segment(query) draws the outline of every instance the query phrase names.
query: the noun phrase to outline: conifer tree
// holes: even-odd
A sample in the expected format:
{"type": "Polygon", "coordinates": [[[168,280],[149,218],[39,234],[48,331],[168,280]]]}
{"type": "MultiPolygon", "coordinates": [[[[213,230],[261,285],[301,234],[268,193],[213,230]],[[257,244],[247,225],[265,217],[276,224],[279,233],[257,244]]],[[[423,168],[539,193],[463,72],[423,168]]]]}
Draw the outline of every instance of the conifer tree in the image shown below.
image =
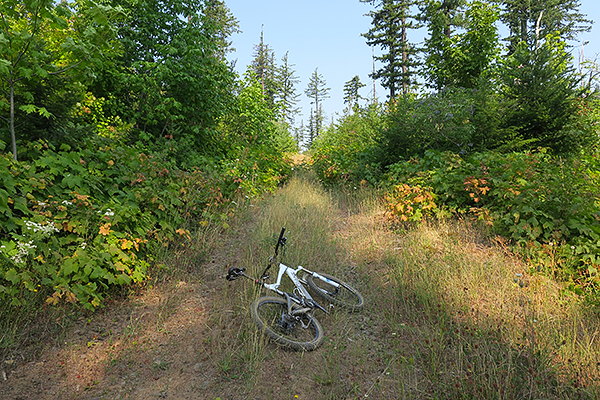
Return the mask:
{"type": "Polygon", "coordinates": [[[276,69],[274,52],[269,45],[264,43],[264,33],[262,30],[259,44],[254,46],[254,57],[251,63],[252,70],[255,72],[261,84],[264,98],[269,108],[274,110],[275,106],[275,98],[278,88],[276,77],[277,70],[276,69]]]}
{"type": "Polygon", "coordinates": [[[232,13],[223,0],[206,0],[203,13],[209,18],[209,20],[216,24],[217,28],[214,33],[213,36],[217,46],[217,55],[223,60],[225,60],[227,54],[236,50],[232,46],[232,41],[229,39],[232,34],[242,32],[239,28],[239,22],[232,13]]]}
{"type": "Polygon", "coordinates": [[[352,78],[352,79],[345,83],[344,88],[344,103],[348,103],[349,110],[352,110],[356,104],[357,105],[359,100],[363,98],[359,93],[359,90],[366,85],[361,82],[358,75],[352,78]]]}
{"type": "Polygon", "coordinates": [[[321,74],[318,73],[318,68],[316,68],[310,78],[309,83],[304,93],[311,99],[311,104],[314,104],[314,113],[311,108],[311,120],[309,126],[309,146],[315,138],[319,135],[324,117],[324,113],[322,107],[322,101],[327,98],[329,98],[329,94],[330,88],[326,87],[326,82],[321,74]]]}
{"type": "Polygon", "coordinates": [[[282,115],[283,121],[288,123],[290,126],[294,124],[294,116],[298,113],[299,109],[296,105],[298,102],[300,94],[296,93],[296,85],[300,82],[299,78],[295,74],[296,72],[293,68],[294,64],[290,64],[288,58],[288,53],[287,51],[282,60],[282,64],[277,69],[276,78],[278,90],[277,95],[279,105],[282,115]]]}
{"type": "Polygon", "coordinates": [[[307,141],[307,148],[311,147],[314,140],[317,136],[316,132],[317,120],[314,110],[311,106],[311,109],[308,124],[306,127],[306,131],[307,133],[306,137],[307,141]]]}
{"type": "Polygon", "coordinates": [[[504,11],[501,16],[501,20],[509,27],[509,35],[507,39],[510,44],[510,54],[514,51],[518,43],[533,40],[539,42],[539,38],[543,38],[550,34],[558,34],[564,41],[576,40],[578,33],[590,31],[592,21],[588,20],[579,10],[580,6],[580,0],[540,0],[536,1],[526,0],[503,0],[498,2],[502,4],[504,11]]]}
{"type": "Polygon", "coordinates": [[[394,98],[400,89],[407,94],[409,86],[415,83],[415,73],[417,48],[407,40],[407,30],[419,28],[419,24],[416,17],[410,14],[412,6],[416,5],[418,2],[414,0],[360,0],[363,2],[377,5],[378,9],[371,11],[368,15],[372,17],[372,28],[366,33],[362,34],[366,39],[369,46],[378,46],[383,50],[383,54],[374,58],[384,64],[370,76],[375,79],[382,79],[382,86],[389,90],[389,97],[394,98]]]}

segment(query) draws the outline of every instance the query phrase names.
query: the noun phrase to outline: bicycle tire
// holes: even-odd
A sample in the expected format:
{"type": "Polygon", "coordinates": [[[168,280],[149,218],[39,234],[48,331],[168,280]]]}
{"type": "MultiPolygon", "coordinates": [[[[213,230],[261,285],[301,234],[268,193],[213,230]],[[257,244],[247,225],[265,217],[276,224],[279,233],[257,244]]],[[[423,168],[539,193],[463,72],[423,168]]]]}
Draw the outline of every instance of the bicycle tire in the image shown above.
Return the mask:
{"type": "Polygon", "coordinates": [[[332,304],[353,312],[359,311],[364,307],[365,301],[361,293],[348,284],[341,280],[328,274],[322,273],[317,273],[321,276],[340,285],[337,289],[333,286],[322,280],[317,278],[310,274],[306,275],[306,280],[310,288],[319,296],[328,301],[332,304]]]}
{"type": "MultiPolygon", "coordinates": [[[[296,317],[300,320],[288,315],[287,299],[276,297],[260,297],[252,303],[251,308],[252,318],[262,332],[278,344],[299,351],[309,351],[314,350],[321,345],[324,339],[324,332],[322,327],[318,320],[313,316],[309,314],[301,314],[296,317]]],[[[301,307],[293,303],[292,308],[296,310],[301,307]]]]}

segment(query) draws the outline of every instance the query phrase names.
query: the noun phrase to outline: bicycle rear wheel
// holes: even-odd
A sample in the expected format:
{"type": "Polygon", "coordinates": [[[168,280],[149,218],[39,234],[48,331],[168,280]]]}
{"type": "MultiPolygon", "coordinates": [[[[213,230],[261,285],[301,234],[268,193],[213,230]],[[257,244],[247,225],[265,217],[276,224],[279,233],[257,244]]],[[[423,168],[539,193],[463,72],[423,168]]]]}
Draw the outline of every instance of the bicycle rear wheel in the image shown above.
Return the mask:
{"type": "MultiPolygon", "coordinates": [[[[324,339],[324,332],[318,320],[311,315],[305,313],[291,316],[288,312],[287,300],[279,297],[261,297],[254,301],[251,306],[251,310],[252,318],[261,330],[270,338],[277,343],[295,350],[306,351],[314,350],[321,345],[324,339]]],[[[293,303],[292,310],[297,310],[301,308],[293,303]]]]}
{"type": "Polygon", "coordinates": [[[325,280],[321,279],[310,274],[307,275],[306,280],[309,286],[316,294],[335,305],[350,311],[360,311],[364,306],[365,301],[363,297],[358,291],[348,284],[339,279],[324,273],[319,273],[317,274],[325,278],[325,280]],[[335,282],[339,287],[334,286],[331,282],[335,282]]]}

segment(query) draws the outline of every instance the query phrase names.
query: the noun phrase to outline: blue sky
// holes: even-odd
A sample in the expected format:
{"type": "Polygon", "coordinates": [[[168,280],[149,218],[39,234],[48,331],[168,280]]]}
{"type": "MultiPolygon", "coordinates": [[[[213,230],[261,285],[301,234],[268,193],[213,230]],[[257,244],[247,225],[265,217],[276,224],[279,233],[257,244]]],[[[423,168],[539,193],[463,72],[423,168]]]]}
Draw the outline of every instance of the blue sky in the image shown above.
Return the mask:
{"type": "MultiPolygon", "coordinates": [[[[373,70],[372,51],[360,34],[369,31],[371,21],[370,17],[363,15],[371,11],[371,6],[355,0],[313,0],[293,1],[271,0],[224,0],[239,23],[242,33],[233,35],[231,39],[236,50],[229,58],[237,61],[236,69],[241,75],[253,58],[254,46],[260,42],[261,26],[264,30],[264,42],[273,48],[278,64],[285,53],[289,52],[288,59],[300,80],[296,92],[301,93],[299,105],[303,114],[297,117],[297,126],[302,119],[306,125],[310,111],[310,103],[304,94],[310,76],[317,67],[330,89],[330,98],[325,101],[323,106],[328,122],[342,112],[345,106],[343,100],[343,85],[357,74],[363,83],[368,85],[361,90],[362,97],[372,96],[373,84],[368,75],[373,70]]],[[[581,11],[595,21],[591,32],[582,36],[582,41],[590,41],[585,48],[585,58],[600,58],[600,8],[597,0],[581,0],[581,11]]],[[[384,100],[387,93],[378,85],[375,92],[379,99],[384,100]]],[[[580,45],[573,50],[575,58],[579,59],[580,45]]]]}

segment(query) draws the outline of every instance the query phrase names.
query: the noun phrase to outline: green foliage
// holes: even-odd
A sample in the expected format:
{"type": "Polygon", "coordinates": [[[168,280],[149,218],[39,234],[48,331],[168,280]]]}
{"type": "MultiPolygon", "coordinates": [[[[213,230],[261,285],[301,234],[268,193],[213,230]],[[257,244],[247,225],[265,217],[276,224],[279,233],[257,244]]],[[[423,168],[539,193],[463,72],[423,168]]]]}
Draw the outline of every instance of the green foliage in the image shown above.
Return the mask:
{"type": "Polygon", "coordinates": [[[533,31],[539,29],[539,37],[545,37],[549,34],[557,33],[562,37],[568,40],[579,40],[579,35],[583,32],[590,32],[592,21],[588,20],[579,10],[581,5],[579,0],[543,0],[535,2],[524,2],[520,0],[503,0],[503,10],[501,18],[506,25],[510,34],[506,39],[512,51],[519,43],[528,41],[533,31]]]}
{"type": "Polygon", "coordinates": [[[424,11],[422,18],[426,24],[429,35],[425,40],[424,74],[431,87],[439,91],[452,84],[453,59],[455,40],[453,36],[455,27],[461,26],[463,22],[462,13],[462,9],[466,1],[464,0],[428,0],[424,5],[424,11]]]}
{"type": "Polygon", "coordinates": [[[522,42],[517,45],[515,52],[504,60],[501,74],[503,82],[501,91],[507,105],[504,117],[505,126],[514,128],[519,138],[536,146],[548,147],[559,153],[578,152],[581,148],[578,138],[569,136],[563,127],[575,113],[575,100],[578,94],[577,85],[578,81],[571,63],[572,57],[566,50],[565,43],[555,36],[549,35],[539,43],[529,44],[522,42]]]}
{"type": "Polygon", "coordinates": [[[224,164],[221,170],[214,168],[182,170],[164,153],[145,153],[137,149],[120,147],[111,141],[100,140],[79,151],[70,151],[66,145],[58,152],[42,143],[32,144],[39,157],[32,163],[15,162],[4,156],[0,158],[0,277],[0,297],[18,305],[25,298],[23,290],[45,292],[49,304],[57,304],[62,300],[92,308],[97,307],[111,288],[122,285],[141,284],[148,278],[148,267],[157,248],[170,245],[189,235],[187,228],[192,221],[204,221],[209,208],[217,210],[235,196],[250,196],[259,194],[262,190],[275,188],[286,171],[282,158],[275,153],[265,154],[259,150],[250,151],[241,158],[224,164]]]}
{"type": "Polygon", "coordinates": [[[114,32],[112,22],[118,18],[120,9],[100,5],[92,1],[77,1],[73,3],[62,2],[58,4],[49,0],[35,1],[3,1],[0,7],[3,22],[0,35],[0,88],[4,94],[0,99],[0,114],[9,123],[6,131],[11,136],[13,157],[17,159],[17,138],[28,140],[43,136],[57,126],[44,121],[51,129],[33,125],[31,115],[42,116],[51,120],[67,116],[70,106],[78,100],[71,93],[81,93],[80,85],[68,78],[78,74],[81,78],[87,71],[90,64],[101,64],[104,53],[110,53],[109,42],[114,32]],[[20,126],[23,130],[17,135],[16,126],[20,126]]]}
{"type": "Polygon", "coordinates": [[[227,6],[223,0],[207,0],[205,3],[203,12],[210,20],[215,21],[217,26],[215,34],[218,52],[218,56],[223,60],[225,60],[227,53],[235,51],[229,38],[234,33],[241,33],[238,21],[227,6]]]}
{"type": "Polygon", "coordinates": [[[355,112],[342,117],[336,124],[325,130],[315,142],[311,151],[313,162],[313,166],[321,180],[329,185],[338,182],[358,182],[364,180],[373,184],[378,181],[380,170],[379,165],[375,162],[373,152],[376,145],[376,141],[383,124],[382,107],[376,104],[363,108],[355,108],[355,112]]]}
{"type": "Polygon", "coordinates": [[[140,1],[119,2],[127,12],[127,18],[119,25],[119,43],[122,48],[122,53],[98,72],[98,76],[90,90],[96,97],[106,99],[104,110],[108,117],[121,119],[132,127],[128,140],[132,143],[140,142],[159,151],[167,147],[180,162],[191,163],[187,158],[190,147],[199,151],[214,151],[219,148],[215,130],[218,119],[225,113],[233,101],[234,75],[221,57],[223,41],[216,37],[220,27],[203,13],[202,2],[179,0],[144,0],[140,1]]]}
{"type": "Polygon", "coordinates": [[[488,80],[500,51],[498,30],[496,26],[499,16],[498,8],[484,1],[475,1],[470,3],[465,13],[465,32],[453,38],[449,67],[450,72],[449,83],[457,87],[472,88],[477,87],[483,77],[488,80]]]}
{"type": "Polygon", "coordinates": [[[417,50],[416,46],[408,41],[407,32],[411,29],[419,29],[418,17],[412,14],[412,10],[419,2],[412,0],[393,1],[385,0],[378,2],[371,0],[361,0],[362,2],[374,4],[379,8],[368,13],[372,20],[372,28],[367,32],[363,34],[369,46],[379,46],[384,54],[374,57],[384,65],[370,76],[375,79],[382,79],[382,86],[389,90],[389,98],[393,99],[401,90],[404,95],[416,80],[416,56],[417,50]]]}
{"type": "Polygon", "coordinates": [[[360,81],[359,75],[355,75],[352,79],[345,83],[344,88],[344,103],[348,103],[348,110],[352,110],[356,106],[358,106],[359,102],[363,97],[359,94],[359,90],[366,85],[360,81]]]}
{"type": "Polygon", "coordinates": [[[476,145],[473,141],[475,128],[471,122],[474,112],[474,94],[472,90],[458,88],[446,90],[440,93],[425,95],[420,98],[410,95],[399,97],[390,103],[387,118],[386,130],[382,136],[379,146],[381,154],[380,158],[383,165],[391,164],[401,159],[406,159],[416,155],[422,155],[428,150],[453,151],[457,153],[467,153],[476,145]]]}
{"type": "MultiPolygon", "coordinates": [[[[7,132],[14,133],[15,119],[27,133],[20,136],[23,162],[0,154],[0,299],[16,306],[32,299],[28,292],[41,292],[49,304],[78,303],[89,309],[99,306],[115,287],[146,283],[154,255],[164,246],[177,246],[180,241],[189,239],[189,230],[210,220],[226,225],[226,209],[234,200],[250,198],[276,188],[292,170],[283,153],[296,150],[286,124],[276,124],[276,115],[265,104],[260,85],[250,78],[238,83],[223,56],[228,50],[227,33],[231,19],[221,2],[189,2],[185,0],[151,0],[119,2],[127,12],[122,16],[119,8],[83,0],[58,4],[46,1],[4,2],[0,7],[4,22],[0,38],[0,68],[5,96],[0,96],[0,109],[11,123],[7,132]],[[222,20],[208,17],[225,12],[222,20]]],[[[0,136],[0,151],[4,149],[9,137],[0,136]]]]}
{"type": "Polygon", "coordinates": [[[276,105],[276,95],[279,91],[279,87],[280,83],[277,78],[278,71],[277,71],[274,51],[270,47],[268,44],[264,43],[264,36],[261,30],[260,44],[254,46],[254,53],[250,71],[256,75],[260,81],[264,98],[270,109],[275,109],[276,105]]]}
{"type": "Polygon", "coordinates": [[[309,80],[309,82],[305,90],[306,96],[311,100],[311,104],[314,104],[314,115],[311,108],[311,117],[309,134],[308,147],[312,146],[313,140],[321,134],[324,117],[324,112],[322,108],[322,104],[323,100],[329,98],[329,94],[330,88],[326,86],[326,82],[322,75],[318,73],[318,68],[315,69],[309,80]]]}
{"type": "Polygon", "coordinates": [[[295,106],[297,105],[300,94],[296,92],[296,85],[300,82],[299,77],[295,75],[296,71],[292,67],[296,64],[290,64],[288,60],[288,53],[286,53],[282,59],[282,64],[277,69],[276,79],[277,79],[279,90],[277,94],[278,103],[277,103],[281,113],[281,117],[284,123],[293,124],[295,119],[295,115],[299,113],[299,108],[295,106]]]}
{"type": "MultiPolygon", "coordinates": [[[[553,260],[553,273],[559,274],[561,278],[571,280],[581,287],[592,285],[597,289],[600,283],[596,271],[600,266],[600,194],[597,187],[600,170],[596,155],[574,159],[567,159],[551,155],[546,152],[528,152],[504,154],[494,153],[476,153],[464,159],[453,154],[428,151],[422,158],[401,162],[390,167],[386,180],[388,187],[395,188],[400,184],[412,187],[429,187],[433,192],[437,207],[444,207],[450,211],[475,217],[493,228],[496,233],[508,238],[531,256],[553,246],[558,247],[565,256],[553,260]]],[[[536,262],[543,263],[537,257],[536,262]]]]}

